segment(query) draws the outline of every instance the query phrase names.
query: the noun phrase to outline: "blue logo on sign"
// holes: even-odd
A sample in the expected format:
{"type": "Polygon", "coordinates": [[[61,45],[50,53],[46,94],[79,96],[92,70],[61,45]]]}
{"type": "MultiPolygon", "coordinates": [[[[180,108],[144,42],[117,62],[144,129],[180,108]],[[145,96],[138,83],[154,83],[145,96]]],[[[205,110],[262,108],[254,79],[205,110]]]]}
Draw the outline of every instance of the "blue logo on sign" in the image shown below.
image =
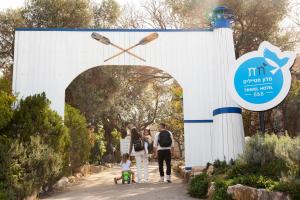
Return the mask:
{"type": "MultiPolygon", "coordinates": [[[[233,96],[237,101],[239,103],[245,107],[250,106],[251,110],[255,109],[255,105],[267,104],[270,102],[274,101],[273,105],[278,104],[277,100],[283,100],[283,99],[287,93],[290,86],[288,82],[290,79],[290,73],[289,69],[294,61],[294,55],[290,52],[282,52],[268,42],[264,42],[260,47],[259,51],[246,54],[236,61],[238,64],[232,78],[233,78],[234,95],[233,96]],[[277,97],[281,97],[277,99],[277,97]],[[236,98],[234,97],[239,96],[236,98]]],[[[269,109],[266,107],[262,107],[257,110],[269,109]]],[[[267,107],[271,108],[270,105],[267,107]]]]}

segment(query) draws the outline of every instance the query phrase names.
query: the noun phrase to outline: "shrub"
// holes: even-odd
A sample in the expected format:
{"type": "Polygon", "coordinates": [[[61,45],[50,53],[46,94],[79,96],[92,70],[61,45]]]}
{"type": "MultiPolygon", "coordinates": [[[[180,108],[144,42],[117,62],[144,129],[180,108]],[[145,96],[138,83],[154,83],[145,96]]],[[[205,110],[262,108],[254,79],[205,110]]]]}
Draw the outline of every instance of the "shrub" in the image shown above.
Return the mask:
{"type": "Polygon", "coordinates": [[[279,184],[277,184],[274,188],[273,187],[274,191],[279,191],[284,192],[290,195],[293,200],[297,200],[300,199],[300,185],[299,181],[297,184],[295,181],[290,181],[292,182],[279,182],[279,184]]]}
{"type": "Polygon", "coordinates": [[[214,168],[214,174],[217,174],[215,175],[224,173],[228,170],[229,166],[230,165],[227,165],[226,161],[224,161],[216,160],[216,162],[215,160],[213,164],[214,168]]]}
{"type": "Polygon", "coordinates": [[[27,196],[39,191],[42,186],[46,186],[51,187],[62,175],[62,168],[66,165],[69,140],[68,129],[64,126],[61,118],[57,113],[52,111],[49,106],[49,102],[44,94],[41,94],[28,97],[20,102],[16,110],[12,110],[13,114],[13,118],[5,127],[5,134],[0,130],[2,133],[0,137],[0,182],[3,183],[0,188],[0,195],[8,199],[22,199],[27,196]],[[9,189],[6,189],[7,185],[9,185],[9,189]]]}
{"type": "Polygon", "coordinates": [[[78,168],[87,162],[88,162],[90,156],[91,148],[89,133],[89,130],[87,129],[87,125],[85,117],[81,115],[80,111],[74,108],[69,105],[66,105],[65,110],[65,124],[68,128],[69,130],[71,142],[70,149],[70,158],[72,169],[78,168]]]}
{"type": "Polygon", "coordinates": [[[30,141],[23,143],[18,140],[7,139],[1,138],[1,149],[6,151],[1,151],[0,156],[2,161],[0,165],[1,171],[1,180],[6,184],[10,186],[9,188],[3,189],[2,194],[7,197],[11,197],[13,199],[22,199],[40,190],[41,187],[45,185],[50,185],[54,183],[58,178],[61,174],[63,166],[63,161],[61,155],[55,151],[47,145],[43,144],[42,140],[40,136],[31,136],[30,141]],[[14,197],[10,196],[14,195],[14,197]]]}
{"type": "Polygon", "coordinates": [[[212,200],[232,200],[231,195],[227,194],[227,189],[230,184],[229,182],[224,181],[220,180],[219,180],[214,183],[215,188],[215,192],[213,193],[212,200]]]}
{"type": "Polygon", "coordinates": [[[104,136],[104,130],[102,129],[100,129],[98,133],[94,133],[95,140],[94,145],[91,150],[90,159],[91,162],[95,164],[100,164],[102,160],[104,155],[106,152],[106,144],[104,136]]]}
{"type": "Polygon", "coordinates": [[[189,194],[193,197],[200,198],[205,198],[208,190],[209,183],[209,179],[207,174],[205,173],[201,173],[203,174],[197,175],[191,179],[191,182],[188,189],[189,194]]]}
{"type": "Polygon", "coordinates": [[[238,162],[246,164],[246,166],[255,167],[258,169],[258,172],[269,176],[278,177],[283,176],[292,179],[299,175],[300,151],[299,147],[300,145],[300,137],[292,139],[287,135],[280,137],[273,135],[263,135],[257,134],[250,138],[246,144],[244,153],[241,156],[238,162]]]}
{"type": "Polygon", "coordinates": [[[0,130],[6,126],[11,120],[13,116],[13,110],[12,106],[15,100],[15,97],[12,96],[5,92],[1,91],[0,92],[0,130]]]}
{"type": "Polygon", "coordinates": [[[4,77],[0,77],[0,91],[7,92],[5,93],[11,94],[11,85],[12,85],[10,80],[6,77],[2,76],[4,77]]]}

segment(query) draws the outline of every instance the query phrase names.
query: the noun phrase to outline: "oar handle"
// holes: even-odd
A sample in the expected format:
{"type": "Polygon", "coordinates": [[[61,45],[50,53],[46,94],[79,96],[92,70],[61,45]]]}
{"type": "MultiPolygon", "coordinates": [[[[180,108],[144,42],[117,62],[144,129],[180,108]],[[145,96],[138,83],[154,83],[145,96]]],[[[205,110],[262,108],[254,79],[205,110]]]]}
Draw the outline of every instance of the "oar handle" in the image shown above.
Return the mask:
{"type": "Polygon", "coordinates": [[[111,45],[121,50],[122,50],[122,51],[109,58],[103,61],[106,62],[126,52],[127,53],[145,62],[146,62],[146,60],[130,52],[130,50],[134,48],[140,44],[138,44],[134,45],[128,48],[129,49],[124,49],[112,43],[111,44],[111,45]]]}

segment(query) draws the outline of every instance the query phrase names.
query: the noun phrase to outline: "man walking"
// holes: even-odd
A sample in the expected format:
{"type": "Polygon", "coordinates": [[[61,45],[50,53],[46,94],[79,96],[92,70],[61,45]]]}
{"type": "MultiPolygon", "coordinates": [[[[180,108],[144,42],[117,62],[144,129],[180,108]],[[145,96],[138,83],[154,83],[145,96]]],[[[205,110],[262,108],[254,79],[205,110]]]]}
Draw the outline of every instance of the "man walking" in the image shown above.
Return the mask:
{"type": "Polygon", "coordinates": [[[157,155],[158,159],[159,168],[160,176],[160,182],[164,182],[164,169],[163,164],[164,166],[164,160],[166,163],[166,168],[167,166],[166,175],[167,175],[166,179],[168,183],[171,183],[171,158],[174,151],[174,142],[172,133],[166,129],[166,125],[162,122],[159,126],[159,132],[155,134],[154,145],[154,153],[157,155]]]}

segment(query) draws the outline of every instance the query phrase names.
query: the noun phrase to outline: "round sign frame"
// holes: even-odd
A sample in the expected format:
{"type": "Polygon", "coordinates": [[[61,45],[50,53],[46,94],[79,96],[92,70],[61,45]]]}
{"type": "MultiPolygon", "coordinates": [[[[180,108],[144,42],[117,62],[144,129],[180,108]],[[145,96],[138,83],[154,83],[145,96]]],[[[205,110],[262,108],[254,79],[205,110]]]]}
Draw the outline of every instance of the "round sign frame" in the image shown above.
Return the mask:
{"type": "Polygon", "coordinates": [[[248,110],[257,111],[263,111],[268,110],[276,106],[282,102],[287,95],[289,91],[291,84],[291,74],[290,70],[295,60],[296,56],[294,52],[288,51],[281,52],[279,48],[266,41],[265,41],[260,44],[258,51],[250,52],[244,55],[237,59],[233,67],[230,71],[229,76],[229,91],[234,101],[242,107],[248,110]],[[271,50],[273,52],[280,58],[285,58],[285,57],[289,58],[288,62],[284,66],[280,68],[282,72],[283,78],[283,84],[281,89],[278,95],[271,100],[267,102],[259,104],[249,102],[244,99],[240,96],[236,90],[235,83],[235,79],[236,73],[240,66],[245,62],[250,59],[257,57],[262,57],[265,49],[271,50]]]}

